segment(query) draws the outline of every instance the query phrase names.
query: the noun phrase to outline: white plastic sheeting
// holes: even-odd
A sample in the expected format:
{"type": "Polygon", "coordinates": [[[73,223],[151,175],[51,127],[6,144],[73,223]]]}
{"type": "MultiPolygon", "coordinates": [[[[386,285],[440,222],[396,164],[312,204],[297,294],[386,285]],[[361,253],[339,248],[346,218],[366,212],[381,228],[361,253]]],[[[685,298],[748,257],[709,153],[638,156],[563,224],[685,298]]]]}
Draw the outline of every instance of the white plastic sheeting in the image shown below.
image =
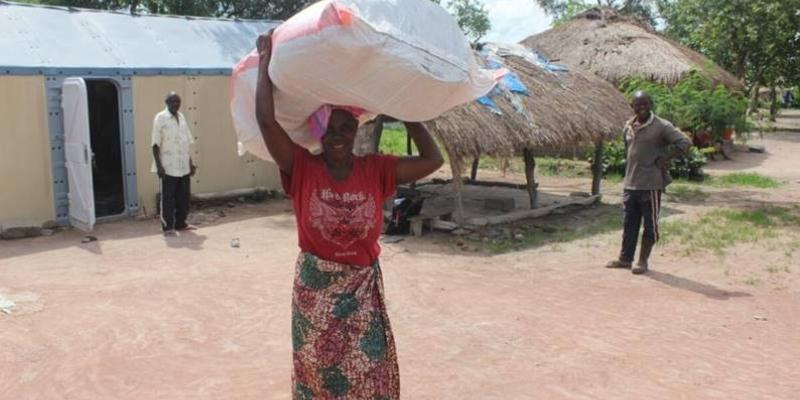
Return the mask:
{"type": "MultiPolygon", "coordinates": [[[[496,74],[479,67],[465,37],[452,16],[439,6],[427,0],[323,0],[307,8],[278,27],[273,37],[273,53],[269,74],[276,88],[275,97],[276,119],[295,142],[317,153],[320,148],[319,141],[310,134],[307,121],[310,115],[324,104],[359,107],[367,111],[366,115],[385,114],[404,121],[424,121],[432,119],[454,107],[471,101],[488,93],[496,83],[496,74]]],[[[234,68],[231,105],[240,145],[240,153],[249,152],[262,159],[269,159],[254,117],[254,96],[258,62],[256,53],[251,53],[234,68]]]]}
{"type": "Polygon", "coordinates": [[[15,303],[11,299],[4,297],[1,293],[0,296],[0,312],[6,313],[7,314],[11,314],[12,311],[15,307],[15,303]]]}

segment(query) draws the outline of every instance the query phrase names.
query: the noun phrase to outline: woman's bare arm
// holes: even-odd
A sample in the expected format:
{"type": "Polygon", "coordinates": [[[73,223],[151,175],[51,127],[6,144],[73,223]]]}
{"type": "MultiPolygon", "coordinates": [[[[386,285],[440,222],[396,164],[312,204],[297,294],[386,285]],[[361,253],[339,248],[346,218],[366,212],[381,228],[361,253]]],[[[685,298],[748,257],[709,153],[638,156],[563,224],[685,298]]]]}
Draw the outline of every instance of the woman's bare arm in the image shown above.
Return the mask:
{"type": "Polygon", "coordinates": [[[268,69],[272,53],[272,30],[270,32],[259,37],[257,43],[259,57],[258,78],[256,92],[256,116],[260,130],[268,151],[284,174],[291,174],[293,161],[294,144],[286,132],[278,123],[275,118],[273,91],[273,85],[268,74],[268,69]]]}

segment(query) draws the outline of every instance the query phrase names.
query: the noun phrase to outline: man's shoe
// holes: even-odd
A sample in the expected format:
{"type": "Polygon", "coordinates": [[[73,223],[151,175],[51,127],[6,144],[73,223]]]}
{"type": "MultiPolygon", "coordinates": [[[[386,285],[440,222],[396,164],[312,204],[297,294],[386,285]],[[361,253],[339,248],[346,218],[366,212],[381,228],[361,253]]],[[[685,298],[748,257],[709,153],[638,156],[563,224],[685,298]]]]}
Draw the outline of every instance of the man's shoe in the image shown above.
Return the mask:
{"type": "Polygon", "coordinates": [[[606,268],[626,269],[630,269],[633,263],[620,260],[613,260],[606,264],[606,268]]]}
{"type": "Polygon", "coordinates": [[[646,273],[648,270],[648,266],[647,262],[645,262],[639,261],[631,270],[632,273],[638,275],[646,273]]]}
{"type": "Polygon", "coordinates": [[[656,243],[653,241],[642,238],[639,259],[635,267],[632,268],[632,273],[638,275],[646,273],[648,270],[648,260],[655,244],[656,243]]]}

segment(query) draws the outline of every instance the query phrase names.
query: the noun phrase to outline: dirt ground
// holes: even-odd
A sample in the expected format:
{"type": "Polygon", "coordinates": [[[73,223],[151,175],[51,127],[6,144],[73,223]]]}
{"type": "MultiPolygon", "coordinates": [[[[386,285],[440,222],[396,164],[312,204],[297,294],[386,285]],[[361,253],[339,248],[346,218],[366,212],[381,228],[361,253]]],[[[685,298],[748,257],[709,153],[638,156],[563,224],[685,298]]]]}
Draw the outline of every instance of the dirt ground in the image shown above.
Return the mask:
{"type": "MultiPolygon", "coordinates": [[[[402,395],[406,399],[795,399],[800,391],[800,267],[792,253],[767,242],[735,246],[723,256],[707,252],[686,256],[675,243],[656,249],[651,272],[643,276],[601,267],[618,252],[620,229],[613,229],[566,242],[545,244],[498,255],[461,249],[451,235],[435,234],[384,245],[383,264],[389,311],[399,353],[402,395]],[[785,268],[777,275],[766,270],[775,264],[785,268]]],[[[290,293],[296,241],[290,204],[283,199],[257,204],[241,204],[221,211],[198,210],[199,216],[217,213],[195,232],[165,240],[155,220],[128,220],[97,225],[95,242],[81,243],[84,233],[70,230],[54,236],[0,243],[0,294],[17,303],[11,314],[0,313],[0,399],[290,399],[290,293]]],[[[664,203],[671,211],[666,219],[687,218],[720,206],[797,203],[800,199],[800,134],[765,134],[766,154],[740,153],[734,161],[713,163],[708,169],[713,175],[745,169],[781,179],[785,184],[779,189],[731,189],[714,191],[703,204],[664,203]]],[[[543,178],[541,187],[556,193],[588,189],[587,180],[543,178]]],[[[619,186],[605,185],[605,207],[619,207],[619,186]]],[[[576,216],[562,215],[549,223],[592,217],[592,210],[576,216]]],[[[799,124],[800,115],[788,115],[799,124]]]]}

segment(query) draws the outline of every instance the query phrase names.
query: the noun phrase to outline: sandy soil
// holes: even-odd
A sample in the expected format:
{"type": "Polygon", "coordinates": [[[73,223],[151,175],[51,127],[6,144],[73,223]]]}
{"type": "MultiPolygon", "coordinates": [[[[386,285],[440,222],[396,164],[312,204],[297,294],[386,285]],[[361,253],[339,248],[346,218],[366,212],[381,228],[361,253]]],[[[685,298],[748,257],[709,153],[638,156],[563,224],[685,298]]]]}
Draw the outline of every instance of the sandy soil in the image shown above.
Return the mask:
{"type": "MultiPolygon", "coordinates": [[[[795,399],[800,391],[800,263],[766,243],[736,246],[724,257],[706,253],[686,257],[672,245],[657,248],[651,272],[641,277],[601,267],[618,250],[619,230],[578,240],[495,256],[460,250],[447,235],[431,235],[384,246],[383,262],[389,310],[399,352],[403,399],[795,399]],[[775,264],[790,270],[775,277],[765,269],[775,264]],[[755,275],[762,278],[757,285],[744,279],[755,275]]],[[[94,234],[100,241],[81,244],[83,234],[75,230],[23,241],[0,242],[0,293],[17,303],[10,315],[0,314],[0,399],[290,399],[290,365],[289,303],[293,261],[296,256],[294,221],[287,200],[224,209],[226,216],[178,238],[164,239],[155,220],[101,223],[94,234]],[[231,247],[231,239],[239,239],[240,247],[231,247]]],[[[786,180],[784,187],[770,191],[750,190],[716,193],[704,204],[669,204],[676,218],[723,205],[752,202],[799,202],[800,185],[796,157],[800,152],[799,136],[766,135],[767,155],[740,154],[735,161],[717,163],[708,168],[716,173],[744,168],[786,180]]],[[[567,192],[589,188],[584,180],[542,179],[542,186],[567,192]]],[[[614,204],[616,188],[608,187],[606,201],[614,204]]]]}

